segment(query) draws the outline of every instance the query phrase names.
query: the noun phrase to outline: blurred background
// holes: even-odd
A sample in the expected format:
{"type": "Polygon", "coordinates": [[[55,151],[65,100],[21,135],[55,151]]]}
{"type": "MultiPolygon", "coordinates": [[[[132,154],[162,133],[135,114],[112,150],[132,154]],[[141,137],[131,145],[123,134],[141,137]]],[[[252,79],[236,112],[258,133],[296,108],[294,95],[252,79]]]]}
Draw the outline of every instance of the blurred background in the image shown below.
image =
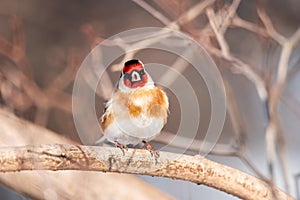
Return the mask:
{"type": "MultiPolygon", "coordinates": [[[[0,101],[1,109],[5,109],[19,117],[51,130],[70,140],[81,142],[76,131],[72,115],[72,90],[76,73],[84,59],[94,47],[105,39],[120,32],[139,27],[164,27],[175,20],[181,31],[192,37],[204,47],[212,57],[220,70],[226,86],[228,109],[223,130],[217,145],[208,158],[243,171],[263,179],[269,176],[266,145],[266,130],[272,118],[268,106],[272,96],[270,92],[277,80],[282,47],[279,41],[291,37],[300,26],[300,2],[295,0],[279,1],[217,1],[173,0],[167,1],[157,0],[151,1],[125,0],[121,1],[113,0],[90,1],[68,0],[29,0],[25,1],[15,0],[0,0],[0,101]],[[234,59],[224,56],[214,30],[210,27],[213,21],[229,46],[230,54],[234,59]],[[264,85],[269,98],[263,98],[257,83],[249,78],[249,73],[238,68],[249,68],[264,85]],[[278,35],[271,35],[266,25],[271,25],[261,19],[270,19],[278,35]],[[205,9],[212,8],[215,14],[215,20],[205,9]],[[257,8],[264,10],[267,17],[258,14],[257,8]],[[199,13],[194,17],[184,16],[188,13],[199,13]],[[198,5],[202,5],[203,9],[200,8],[190,11],[198,5]]],[[[295,197],[300,189],[298,185],[300,172],[299,146],[300,90],[300,46],[298,41],[294,46],[288,64],[287,75],[283,89],[280,93],[277,113],[280,126],[280,139],[276,140],[278,157],[274,163],[274,181],[277,186],[295,197]]],[[[225,193],[208,187],[186,182],[154,177],[137,176],[176,199],[197,199],[201,198],[216,199],[238,199],[225,193]]],[[[201,76],[197,76],[190,64],[186,62],[186,66],[181,72],[190,82],[198,98],[201,117],[196,138],[186,153],[193,155],[198,153],[198,148],[208,127],[211,114],[211,102],[207,87],[201,76]]],[[[169,142],[176,133],[180,122],[180,107],[176,94],[164,87],[170,99],[170,114],[168,122],[161,135],[153,143],[158,149],[169,142]]],[[[102,77],[102,91],[95,97],[97,115],[101,116],[106,101],[119,77],[119,71],[113,68],[114,64],[121,65],[123,57],[117,59],[107,71],[107,77],[102,77]]],[[[173,67],[177,56],[152,50],[147,50],[133,55],[145,63],[155,62],[173,67]]],[[[4,185],[0,190],[0,199],[35,199],[29,194],[19,194],[4,185]]],[[[169,151],[175,151],[183,147],[174,145],[169,151]]],[[[92,144],[99,136],[95,134],[89,143],[92,144]]],[[[13,144],[13,140],[3,144],[13,144]]]]}

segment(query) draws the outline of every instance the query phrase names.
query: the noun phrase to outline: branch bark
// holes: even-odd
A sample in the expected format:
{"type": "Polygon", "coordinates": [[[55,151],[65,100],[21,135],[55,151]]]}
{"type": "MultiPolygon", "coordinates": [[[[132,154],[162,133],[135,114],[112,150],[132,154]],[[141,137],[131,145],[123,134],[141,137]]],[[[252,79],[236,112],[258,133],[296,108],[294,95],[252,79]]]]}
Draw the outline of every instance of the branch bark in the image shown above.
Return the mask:
{"type": "MultiPolygon", "coordinates": [[[[157,159],[150,155],[148,151],[140,149],[132,149],[122,152],[120,149],[111,147],[101,147],[62,144],[52,144],[48,145],[31,145],[20,147],[9,147],[0,149],[0,172],[13,172],[23,170],[77,170],[92,171],[113,172],[137,174],[164,177],[189,181],[199,184],[203,184],[234,195],[243,199],[272,199],[272,190],[268,184],[256,178],[238,170],[209,160],[199,156],[193,156],[181,155],[165,152],[161,152],[159,158],[157,159]]],[[[273,188],[278,199],[294,199],[278,189],[273,188]]]]}

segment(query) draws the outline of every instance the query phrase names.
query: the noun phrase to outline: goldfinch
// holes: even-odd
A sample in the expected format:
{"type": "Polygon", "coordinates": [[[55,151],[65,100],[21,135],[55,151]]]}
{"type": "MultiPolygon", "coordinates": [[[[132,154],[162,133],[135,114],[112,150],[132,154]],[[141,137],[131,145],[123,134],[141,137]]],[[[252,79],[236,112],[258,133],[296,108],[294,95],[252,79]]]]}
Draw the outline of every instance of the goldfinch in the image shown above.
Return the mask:
{"type": "Polygon", "coordinates": [[[143,63],[140,61],[135,59],[125,62],[117,87],[111,98],[107,103],[105,109],[104,114],[100,117],[99,122],[105,138],[110,142],[114,143],[116,147],[123,149],[127,149],[127,145],[137,145],[142,143],[145,145],[146,149],[156,156],[160,156],[158,153],[148,142],[157,136],[161,131],[167,121],[169,102],[166,93],[155,85],[150,75],[146,72],[143,63]]]}

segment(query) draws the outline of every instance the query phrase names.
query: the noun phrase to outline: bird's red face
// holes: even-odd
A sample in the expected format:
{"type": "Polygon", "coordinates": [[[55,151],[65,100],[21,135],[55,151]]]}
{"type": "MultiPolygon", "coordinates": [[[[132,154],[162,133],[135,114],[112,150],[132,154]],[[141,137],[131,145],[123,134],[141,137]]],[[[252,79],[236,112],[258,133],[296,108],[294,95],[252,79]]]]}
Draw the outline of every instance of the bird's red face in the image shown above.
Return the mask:
{"type": "Polygon", "coordinates": [[[140,62],[142,61],[136,60],[130,60],[125,63],[122,73],[123,77],[124,85],[129,88],[133,88],[142,87],[148,82],[148,76],[144,69],[143,63],[140,62]]]}

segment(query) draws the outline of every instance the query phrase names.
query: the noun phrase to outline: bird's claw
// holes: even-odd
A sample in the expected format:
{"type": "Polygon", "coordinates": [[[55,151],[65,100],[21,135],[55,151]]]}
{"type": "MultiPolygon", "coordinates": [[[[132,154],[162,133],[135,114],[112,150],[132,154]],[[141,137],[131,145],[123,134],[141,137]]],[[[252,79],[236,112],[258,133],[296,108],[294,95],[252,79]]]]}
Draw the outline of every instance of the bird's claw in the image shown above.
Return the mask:
{"type": "Polygon", "coordinates": [[[147,141],[142,141],[145,146],[145,148],[152,154],[150,155],[154,155],[156,157],[154,158],[159,158],[160,156],[159,152],[153,148],[150,144],[151,143],[145,142],[147,141]]]}
{"type": "Polygon", "coordinates": [[[120,148],[123,152],[124,150],[128,151],[128,147],[125,145],[118,143],[120,142],[115,141],[114,143],[115,147],[120,148]]]}

